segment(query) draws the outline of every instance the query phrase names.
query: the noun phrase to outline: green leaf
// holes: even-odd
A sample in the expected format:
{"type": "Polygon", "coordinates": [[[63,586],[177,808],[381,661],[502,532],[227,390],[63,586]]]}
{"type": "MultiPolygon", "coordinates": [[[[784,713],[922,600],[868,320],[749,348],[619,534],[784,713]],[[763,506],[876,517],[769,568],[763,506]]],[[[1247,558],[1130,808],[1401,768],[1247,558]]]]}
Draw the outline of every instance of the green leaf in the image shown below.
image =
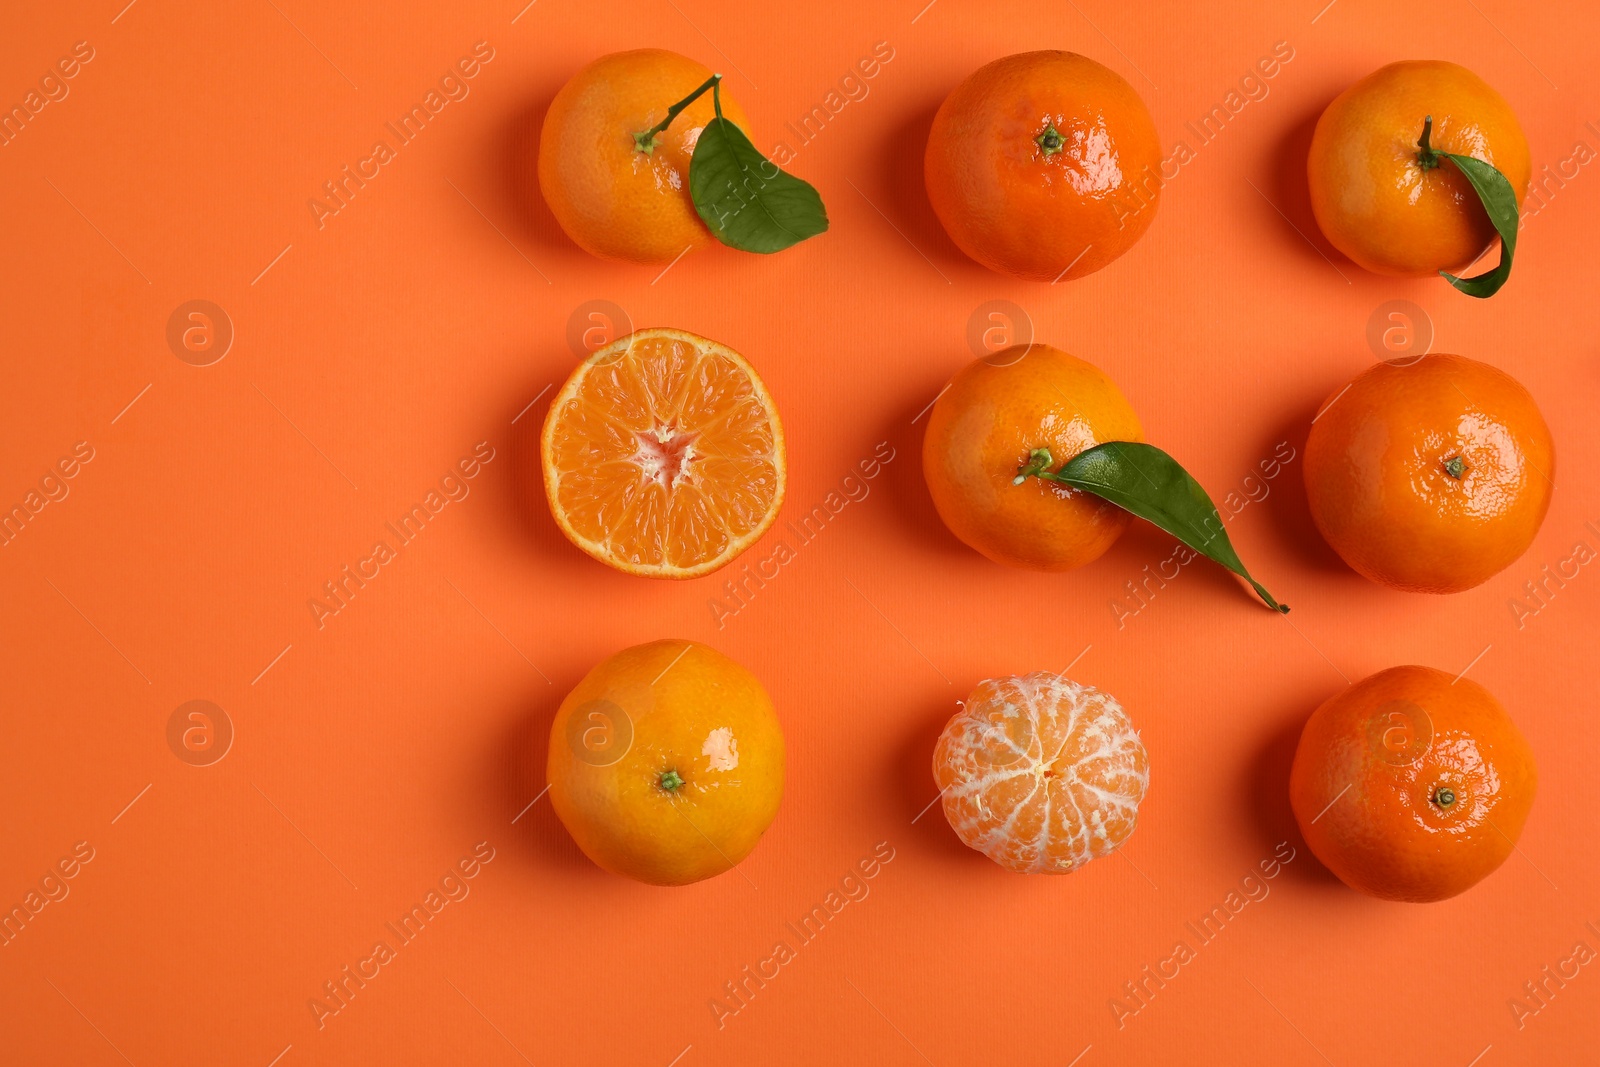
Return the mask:
{"type": "Polygon", "coordinates": [[[1518,207],[1515,192],[1509,181],[1494,166],[1470,156],[1438,151],[1436,155],[1450,160],[1467,178],[1476,192],[1502,242],[1501,260],[1493,270],[1466,280],[1441,270],[1441,275],[1460,291],[1474,297],[1486,298],[1497,292],[1508,279],[1512,266],[1519,226],[1518,207]]]}
{"type": "Polygon", "coordinates": [[[1280,604],[1247,572],[1226,534],[1220,515],[1204,489],[1169,454],[1149,444],[1132,442],[1108,442],[1081,452],[1052,474],[1033,470],[1033,463],[1018,472],[1031,472],[1097,495],[1150,522],[1248,581],[1267,606],[1286,614],[1289,607],[1280,604]]]}
{"type": "Polygon", "coordinates": [[[716,117],[703,128],[691,159],[689,185],[696,211],[720,242],[740,250],[759,253],[775,253],[829,229],[824,204],[813,186],[783,171],[759,152],[740,128],[721,115],[719,88],[713,88],[716,117]]]}

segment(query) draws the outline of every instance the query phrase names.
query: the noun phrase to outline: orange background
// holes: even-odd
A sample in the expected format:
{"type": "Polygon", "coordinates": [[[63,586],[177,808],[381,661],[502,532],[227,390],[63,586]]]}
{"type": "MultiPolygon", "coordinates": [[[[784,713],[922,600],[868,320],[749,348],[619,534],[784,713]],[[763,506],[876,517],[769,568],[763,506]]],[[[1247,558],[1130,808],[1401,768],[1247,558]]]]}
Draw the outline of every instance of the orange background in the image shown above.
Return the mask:
{"type": "MultiPolygon", "coordinates": [[[[1600,87],[1586,5],[1444,0],[1141,5],[967,2],[755,6],[718,0],[422,5],[112,0],[14,11],[0,45],[0,103],[18,102],[80,40],[95,56],[0,154],[7,237],[0,314],[8,366],[0,403],[0,503],[9,510],[80,440],[95,456],[0,554],[6,713],[0,723],[0,906],[18,904],[82,840],[94,856],[0,953],[0,1061],[22,1064],[668,1063],[1081,1063],[1461,1064],[1595,1062],[1600,975],[1587,966],[1519,1023],[1508,1002],[1596,936],[1594,649],[1600,576],[1587,567],[1533,615],[1508,603],[1581,540],[1600,548],[1596,428],[1595,171],[1581,166],[1526,224],[1512,283],[1492,301],[1365,274],[1326,247],[1308,213],[1302,163],[1314,118],[1340,89],[1388,60],[1445,57],[1478,71],[1514,104],[1540,167],[1599,146],[1600,87]],[[686,327],[746,353],[779,399],[792,453],[786,521],[811,510],[884,441],[895,459],[736,614],[714,621],[725,577],[659,584],[610,572],[565,543],[541,502],[535,440],[552,388],[573,366],[568,317],[596,298],[619,304],[634,324],[686,327]],[[1134,402],[1152,439],[1180,457],[1217,498],[1267,489],[1228,522],[1241,556],[1294,613],[1279,619],[1217,568],[1199,561],[1120,621],[1110,602],[1171,552],[1171,539],[1140,525],[1094,566],[1059,577],[1000,569],[959,545],[938,523],[920,478],[918,414],[967,359],[969,316],[993,298],[1026,308],[1040,337],[1104,367],[1134,402]],[[1317,404],[1372,361],[1367,321],[1389,299],[1413,300],[1432,320],[1434,344],[1510,370],[1540,402],[1562,454],[1551,513],[1529,554],[1481,588],[1447,599],[1390,593],[1344,569],[1311,529],[1296,458],[1271,482],[1245,481],[1284,441],[1298,454],[1317,404]],[[785,808],[740,872],[676,891],[606,876],[576,850],[541,794],[548,723],[562,695],[605,654],[662,635],[705,640],[751,667],[775,696],[790,748],[785,808]],[[1538,753],[1542,788],[1517,854],[1473,892],[1431,907],[1379,903],[1344,889],[1303,849],[1285,799],[1288,764],[1301,723],[1347,680],[1408,661],[1463,671],[1502,698],[1538,753]],[[677,49],[725,72],[765,151],[785,140],[828,204],[832,231],[773,258],[713,249],[660,271],[593,261],[562,237],[530,183],[539,118],[560,84],[594,55],[648,44],[677,49]],[[983,61],[1045,46],[1082,51],[1121,72],[1149,102],[1164,142],[1191,148],[1146,238],[1103,273],[1058,287],[1012,282],[965,261],[938,228],[920,188],[922,140],[942,96],[983,61]],[[1009,875],[960,845],[934,808],[928,761],[939,727],[979,679],[1073,663],[1072,676],[1117,694],[1143,732],[1154,770],[1139,829],[1122,853],[1061,879],[1009,875]],[[495,457],[419,537],[319,630],[307,603],[482,441],[495,457]],[[494,56],[420,135],[319,229],[307,204],[481,40],[494,56]],[[494,851],[469,888],[321,1027],[308,1005],[482,841],[494,851]],[[710,1004],[883,841],[894,859],[773,979],[721,1022],[710,1004]],[[1282,843],[1297,857],[1134,1014],[1126,990],[1282,843]],[[192,367],[167,348],[167,317],[196,297],[224,308],[237,336],[220,363],[192,367]],[[237,735],[219,763],[186,765],[166,741],[172,711],[192,698],[216,702],[237,735]],[[1186,131],[1282,40],[1295,55],[1210,144],[1186,131]],[[785,132],[881,41],[894,56],[808,145],[785,132]]],[[[782,521],[744,562],[771,555],[782,521]]]]}

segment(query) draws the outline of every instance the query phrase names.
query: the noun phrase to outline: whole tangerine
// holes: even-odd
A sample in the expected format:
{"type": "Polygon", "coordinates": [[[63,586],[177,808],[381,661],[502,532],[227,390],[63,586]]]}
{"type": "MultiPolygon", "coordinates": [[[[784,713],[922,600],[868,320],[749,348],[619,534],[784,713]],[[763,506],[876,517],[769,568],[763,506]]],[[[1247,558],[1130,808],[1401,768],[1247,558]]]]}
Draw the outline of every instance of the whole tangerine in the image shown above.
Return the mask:
{"type": "MultiPolygon", "coordinates": [[[[700,133],[715,115],[712,94],[707,91],[686,107],[646,150],[634,136],[649,131],[665,118],[669,108],[708,81],[711,71],[695,61],[667,50],[650,48],[605,55],[579,70],[557,93],[548,110],[540,136],[538,172],[542,194],[560,226],[577,244],[595,256],[644,264],[665,263],[714,240],[696,212],[689,190],[689,165],[700,133]]],[[[743,110],[725,89],[720,91],[723,116],[748,134],[750,126],[743,110]]]]}
{"type": "Polygon", "coordinates": [[[1304,475],[1311,515],[1326,540],[1352,568],[1375,582],[1409,592],[1453,593],[1479,585],[1520,558],[1538,532],[1549,505],[1556,458],[1550,432],[1533,398],[1514,378],[1487,364],[1455,355],[1437,354],[1378,363],[1333,396],[1312,423],[1305,450],[1304,475]]]}
{"type": "Polygon", "coordinates": [[[582,851],[601,868],[653,885],[684,885],[727,872],[751,852],[776,815],[783,790],[786,746],[770,697],[751,672],[715,650],[693,641],[663,640],[622,650],[596,666],[563,701],[551,726],[546,774],[553,808],[582,851]]]}
{"type": "Polygon", "coordinates": [[[1503,97],[1473,72],[1449,61],[1413,61],[1390,63],[1352,85],[1329,104],[1316,125],[1306,163],[1312,208],[1322,233],[1340,251],[1366,270],[1385,275],[1418,276],[1465,269],[1487,250],[1497,234],[1477,193],[1458,167],[1446,161],[1430,161],[1419,145],[1427,125],[1429,148],[1475,158],[1496,167],[1510,183],[1520,209],[1532,172],[1528,144],[1514,112],[1503,97]]]}
{"type": "Polygon", "coordinates": [[[934,504],[944,523],[961,541],[998,563],[1048,571],[1070,570],[1098,559],[1128,527],[1129,513],[1105,499],[1060,483],[1032,477],[1017,485],[1018,470],[1034,449],[1045,448],[1062,464],[1088,448],[1111,441],[1140,441],[1143,432],[1136,414],[1115,384],[1095,366],[1046,344],[1015,346],[969,363],[955,375],[930,409],[923,449],[923,473],[934,504]]]}
{"type": "Polygon", "coordinates": [[[958,85],[940,107],[932,123],[924,160],[925,185],[933,208],[950,237],[968,256],[996,272],[1047,282],[1076,278],[1098,271],[1126,252],[1149,227],[1159,204],[1161,153],[1149,109],[1126,79],[1099,63],[1072,52],[1049,50],[1010,55],[983,66],[958,85]]]}
{"type": "Polygon", "coordinates": [[[1351,888],[1386,900],[1432,902],[1455,896],[1487,877],[1509,857],[1528,817],[1538,784],[1533,752],[1500,703],[1478,683],[1426,667],[1403,665],[1374,674],[1324,702],[1312,715],[1301,735],[1290,774],[1290,801],[1303,837],[1318,859],[1351,888]]]}

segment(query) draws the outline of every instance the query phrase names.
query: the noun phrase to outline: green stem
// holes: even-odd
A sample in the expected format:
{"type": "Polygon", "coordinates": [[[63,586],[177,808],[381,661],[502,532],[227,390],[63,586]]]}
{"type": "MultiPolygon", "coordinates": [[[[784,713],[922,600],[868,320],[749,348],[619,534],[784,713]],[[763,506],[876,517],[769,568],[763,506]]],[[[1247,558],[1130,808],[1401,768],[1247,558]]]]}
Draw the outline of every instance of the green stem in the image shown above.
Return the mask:
{"type": "Polygon", "coordinates": [[[1065,142],[1053,124],[1048,124],[1044,132],[1034,139],[1043,154],[1047,157],[1062,150],[1065,142]]]}
{"type": "MultiPolygon", "coordinates": [[[[657,144],[657,138],[684,109],[709,90],[715,89],[722,78],[721,73],[712,75],[708,80],[683,99],[670,106],[663,120],[651,129],[633,134],[637,150],[648,155],[652,153],[657,144]]],[[[720,104],[714,93],[714,101],[718,106],[718,115],[720,118],[720,104]]]]}
{"type": "Polygon", "coordinates": [[[683,786],[684,782],[675,769],[665,771],[660,775],[658,783],[661,788],[669,793],[674,792],[683,786]]]}
{"type": "Polygon", "coordinates": [[[1425,117],[1424,128],[1418,144],[1418,163],[1422,170],[1429,170],[1437,168],[1440,164],[1440,155],[1431,147],[1430,142],[1432,123],[1431,115],[1425,117]]]}
{"type": "Polygon", "coordinates": [[[1028,477],[1038,477],[1044,480],[1057,480],[1056,474],[1048,469],[1053,463],[1053,458],[1049,448],[1037,448],[1030,451],[1027,463],[1019,466],[1012,484],[1021,486],[1028,477]]]}

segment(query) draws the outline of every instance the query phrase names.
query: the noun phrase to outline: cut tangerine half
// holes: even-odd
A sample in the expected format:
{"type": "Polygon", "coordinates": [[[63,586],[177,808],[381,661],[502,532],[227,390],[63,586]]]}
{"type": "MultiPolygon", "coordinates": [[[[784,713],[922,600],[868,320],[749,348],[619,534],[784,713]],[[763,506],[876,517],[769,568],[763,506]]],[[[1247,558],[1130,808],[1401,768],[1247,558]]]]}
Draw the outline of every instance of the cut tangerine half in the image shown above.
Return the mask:
{"type": "Polygon", "coordinates": [[[553,517],[565,535],[585,553],[626,573],[668,579],[696,578],[724,566],[755,542],[775,520],[786,490],[785,442],[776,407],[761,379],[743,357],[726,346],[685,331],[653,327],[625,336],[596,351],[577,367],[553,401],[543,431],[541,452],[546,494],[553,517]]]}
{"type": "Polygon", "coordinates": [[[934,754],[933,769],[947,819],[962,841],[1003,867],[1021,873],[1067,873],[1115,850],[1134,830],[1139,806],[1148,788],[1148,754],[1121,705],[1108,694],[1048,672],[1037,672],[1024,676],[982,681],[944,728],[934,754]]]}

